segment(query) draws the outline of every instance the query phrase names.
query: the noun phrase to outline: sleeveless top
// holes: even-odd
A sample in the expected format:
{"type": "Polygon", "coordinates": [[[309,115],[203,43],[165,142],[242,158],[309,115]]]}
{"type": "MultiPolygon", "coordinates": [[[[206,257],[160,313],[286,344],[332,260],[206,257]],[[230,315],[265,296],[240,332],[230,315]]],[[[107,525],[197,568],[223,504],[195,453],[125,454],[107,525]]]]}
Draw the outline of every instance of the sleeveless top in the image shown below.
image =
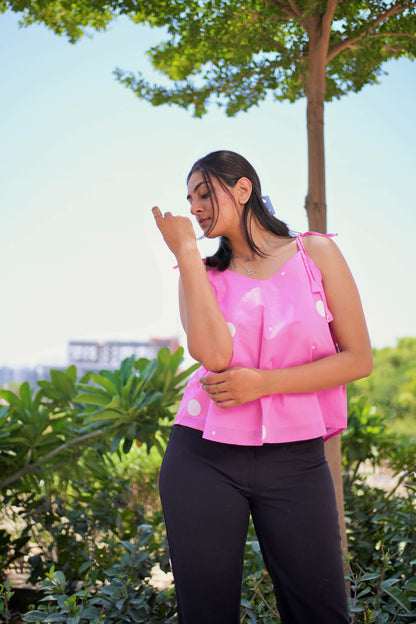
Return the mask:
{"type": "MultiPolygon", "coordinates": [[[[220,308],[226,320],[233,339],[233,355],[229,367],[240,366],[262,369],[277,369],[305,364],[332,354],[338,350],[329,325],[333,317],[327,305],[320,270],[306,252],[302,239],[308,233],[296,236],[298,251],[269,279],[259,280],[227,270],[222,272],[208,267],[207,274],[220,308]]],[[[198,379],[209,372],[202,365],[189,380],[174,423],[203,431],[203,438],[223,443],[259,446],[265,443],[281,443],[322,437],[326,440],[344,430],[347,424],[346,386],[316,392],[268,395],[238,406],[221,408],[208,398],[198,379]]]]}

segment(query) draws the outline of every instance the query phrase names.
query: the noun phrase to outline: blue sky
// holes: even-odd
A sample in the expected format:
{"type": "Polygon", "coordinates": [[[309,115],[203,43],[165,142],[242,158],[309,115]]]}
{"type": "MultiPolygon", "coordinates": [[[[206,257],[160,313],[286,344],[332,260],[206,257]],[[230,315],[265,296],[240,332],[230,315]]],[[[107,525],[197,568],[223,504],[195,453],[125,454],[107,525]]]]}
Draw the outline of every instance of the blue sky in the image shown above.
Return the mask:
{"type": "MultiPolygon", "coordinates": [[[[193,119],[190,113],[175,107],[154,108],[136,98],[113,79],[112,70],[117,66],[131,70],[142,69],[147,76],[155,77],[145,57],[145,49],[162,39],[163,33],[119,20],[104,33],[98,33],[74,46],[38,25],[19,30],[17,17],[12,12],[0,16],[0,298],[0,364],[65,363],[67,341],[73,339],[142,339],[179,334],[180,328],[176,302],[177,280],[173,257],[163,245],[150,212],[152,205],[187,215],[185,177],[195,159],[214,149],[234,149],[248,158],[256,168],[278,213],[296,231],[308,230],[303,206],[307,183],[305,101],[292,104],[270,102],[230,120],[214,106],[203,120],[193,119]]],[[[373,344],[378,347],[395,344],[398,337],[416,335],[415,254],[416,133],[413,110],[416,99],[416,64],[404,60],[390,63],[380,84],[325,106],[328,230],[339,233],[337,241],[352,270],[360,290],[373,344]]],[[[200,242],[203,255],[212,249],[211,241],[200,242]]]]}

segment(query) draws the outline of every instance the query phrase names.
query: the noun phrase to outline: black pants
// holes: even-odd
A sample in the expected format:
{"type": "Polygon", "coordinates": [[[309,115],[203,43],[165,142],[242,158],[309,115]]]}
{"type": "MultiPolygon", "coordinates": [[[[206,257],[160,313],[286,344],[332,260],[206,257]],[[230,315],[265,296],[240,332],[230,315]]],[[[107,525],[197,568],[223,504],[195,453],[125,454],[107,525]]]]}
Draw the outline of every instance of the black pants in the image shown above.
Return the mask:
{"type": "Polygon", "coordinates": [[[176,589],[180,624],[239,624],[242,569],[249,519],[251,513],[266,565],[273,581],[279,613],[283,624],[345,624],[349,622],[342,561],[337,511],[331,476],[325,459],[322,439],[284,444],[268,444],[258,447],[246,447],[203,440],[201,432],[177,424],[173,429],[162,465],[160,479],[160,493],[165,516],[172,566],[176,589]]]}

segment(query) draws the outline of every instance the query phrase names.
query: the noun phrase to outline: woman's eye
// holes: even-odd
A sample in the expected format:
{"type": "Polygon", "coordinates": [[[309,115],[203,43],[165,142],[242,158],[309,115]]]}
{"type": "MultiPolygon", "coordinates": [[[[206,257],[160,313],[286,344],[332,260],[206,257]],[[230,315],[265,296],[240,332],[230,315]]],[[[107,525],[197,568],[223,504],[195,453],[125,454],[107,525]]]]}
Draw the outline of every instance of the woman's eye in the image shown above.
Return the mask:
{"type": "Polygon", "coordinates": [[[201,199],[206,199],[210,196],[208,195],[210,194],[206,193],[202,195],[201,194],[201,199]]]}

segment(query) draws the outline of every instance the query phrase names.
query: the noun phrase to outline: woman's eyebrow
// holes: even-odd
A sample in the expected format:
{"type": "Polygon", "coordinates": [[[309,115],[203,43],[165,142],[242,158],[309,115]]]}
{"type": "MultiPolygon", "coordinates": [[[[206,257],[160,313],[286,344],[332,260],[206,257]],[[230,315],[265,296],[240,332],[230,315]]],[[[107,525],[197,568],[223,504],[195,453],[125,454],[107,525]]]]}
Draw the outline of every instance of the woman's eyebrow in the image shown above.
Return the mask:
{"type": "MultiPolygon", "coordinates": [[[[201,185],[207,183],[203,180],[196,185],[193,190],[193,193],[197,192],[196,191],[201,185]]],[[[188,194],[186,199],[189,201],[192,197],[192,195],[190,194],[188,194]]]]}

